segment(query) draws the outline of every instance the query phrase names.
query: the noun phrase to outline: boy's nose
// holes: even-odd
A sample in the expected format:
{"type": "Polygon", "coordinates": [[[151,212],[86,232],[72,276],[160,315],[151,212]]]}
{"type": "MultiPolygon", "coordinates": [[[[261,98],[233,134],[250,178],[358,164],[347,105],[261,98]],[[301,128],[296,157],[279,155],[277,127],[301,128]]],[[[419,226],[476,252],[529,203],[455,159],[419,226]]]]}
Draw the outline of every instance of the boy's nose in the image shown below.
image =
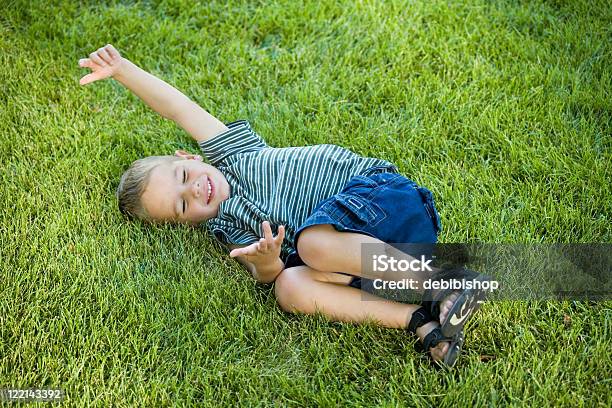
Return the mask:
{"type": "Polygon", "coordinates": [[[195,198],[199,198],[201,191],[201,181],[195,181],[192,186],[192,194],[193,194],[195,198]]]}

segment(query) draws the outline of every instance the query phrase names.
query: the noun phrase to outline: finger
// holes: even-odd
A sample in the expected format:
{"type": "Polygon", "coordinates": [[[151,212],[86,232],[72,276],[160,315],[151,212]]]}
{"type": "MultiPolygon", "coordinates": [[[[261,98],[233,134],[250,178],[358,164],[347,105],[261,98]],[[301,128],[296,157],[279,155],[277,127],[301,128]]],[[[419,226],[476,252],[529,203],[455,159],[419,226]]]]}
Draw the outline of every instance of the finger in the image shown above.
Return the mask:
{"type": "Polygon", "coordinates": [[[257,244],[253,244],[246,247],[236,248],[231,251],[230,252],[230,256],[233,257],[240,256],[244,256],[253,254],[257,252],[256,245],[257,244]]]}
{"type": "Polygon", "coordinates": [[[99,79],[98,75],[95,73],[91,73],[82,77],[79,82],[81,86],[82,85],[86,85],[99,79]]]}
{"type": "Polygon", "coordinates": [[[110,44],[108,44],[103,48],[105,48],[111,57],[111,58],[116,59],[117,59],[120,57],[120,53],[116,50],[114,46],[110,44]]]}
{"type": "Polygon", "coordinates": [[[266,241],[271,242],[269,243],[273,242],[273,237],[271,227],[269,222],[268,221],[264,221],[262,224],[264,233],[264,238],[265,236],[266,241]]]}
{"type": "Polygon", "coordinates": [[[248,255],[256,256],[257,255],[261,252],[259,241],[251,246],[252,248],[249,250],[248,255]]]}
{"type": "Polygon", "coordinates": [[[242,248],[237,248],[230,251],[230,257],[235,258],[233,257],[241,256],[242,254],[242,248]]]}
{"type": "Polygon", "coordinates": [[[112,65],[113,63],[112,59],[110,55],[105,48],[99,48],[97,52],[98,56],[100,56],[103,61],[109,65],[112,65]]]}
{"type": "Polygon", "coordinates": [[[265,238],[261,238],[259,242],[259,248],[260,252],[267,252],[268,250],[268,243],[265,238]]]}
{"type": "Polygon", "coordinates": [[[246,257],[257,254],[257,248],[252,246],[248,246],[250,247],[245,247],[240,249],[240,252],[235,255],[236,256],[246,257]]]}
{"type": "Polygon", "coordinates": [[[254,243],[256,244],[249,245],[249,246],[245,248],[245,251],[246,255],[257,255],[257,254],[259,250],[258,243],[254,243]]]}
{"type": "Polygon", "coordinates": [[[285,228],[282,224],[278,229],[278,233],[275,239],[276,244],[280,244],[283,242],[285,235],[285,228]]]}
{"type": "Polygon", "coordinates": [[[84,58],[79,60],[79,66],[81,67],[85,67],[92,68],[96,65],[88,58],[84,58]]]}
{"type": "Polygon", "coordinates": [[[90,59],[95,63],[103,67],[107,66],[107,64],[98,56],[96,52],[92,52],[89,56],[90,59]]]}

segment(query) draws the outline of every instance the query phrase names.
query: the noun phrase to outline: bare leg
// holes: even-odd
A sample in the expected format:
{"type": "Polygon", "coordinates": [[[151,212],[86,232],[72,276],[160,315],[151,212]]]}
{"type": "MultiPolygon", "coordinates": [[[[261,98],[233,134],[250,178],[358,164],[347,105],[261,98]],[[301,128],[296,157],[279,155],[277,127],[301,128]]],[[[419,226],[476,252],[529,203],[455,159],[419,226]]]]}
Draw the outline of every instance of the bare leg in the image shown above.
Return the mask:
{"type": "MultiPolygon", "coordinates": [[[[385,246],[388,251],[395,251],[398,259],[407,259],[407,255],[377,239],[364,234],[337,231],[334,227],[328,224],[322,224],[307,228],[301,234],[298,241],[298,251],[303,261],[309,266],[317,271],[328,272],[341,271],[352,275],[374,279],[383,277],[382,273],[374,274],[370,271],[363,271],[361,253],[363,244],[374,244],[385,246]]],[[[421,272],[407,271],[400,272],[401,276],[394,275],[393,279],[414,279],[421,282],[430,277],[431,272],[421,272]]],[[[455,292],[445,298],[440,307],[439,321],[443,321],[454,301],[459,295],[455,292]]],[[[390,275],[385,272],[385,279],[389,281],[390,275]]]]}
{"type": "MultiPolygon", "coordinates": [[[[373,321],[384,327],[395,328],[406,328],[414,312],[420,306],[407,304],[386,300],[348,286],[352,277],[335,273],[317,271],[305,265],[286,269],[275,280],[275,291],[278,303],[283,310],[294,313],[298,312],[308,314],[319,312],[331,320],[358,323],[373,321]]],[[[434,360],[442,360],[448,350],[449,342],[442,342],[429,350],[434,360]]],[[[440,325],[433,320],[417,329],[416,333],[422,342],[428,333],[440,325]]]]}
{"type": "MultiPolygon", "coordinates": [[[[363,234],[348,232],[339,232],[330,224],[313,225],[304,230],[299,237],[298,246],[298,252],[306,264],[317,270],[329,272],[340,271],[358,276],[374,279],[383,277],[383,273],[370,270],[363,270],[362,265],[362,245],[367,244],[379,247],[389,254],[394,256],[398,259],[415,259],[406,254],[376,238],[363,234]]],[[[397,279],[411,278],[421,281],[428,278],[431,272],[406,271],[392,277],[397,279]]],[[[386,271],[385,278],[390,276],[386,271]]]]}

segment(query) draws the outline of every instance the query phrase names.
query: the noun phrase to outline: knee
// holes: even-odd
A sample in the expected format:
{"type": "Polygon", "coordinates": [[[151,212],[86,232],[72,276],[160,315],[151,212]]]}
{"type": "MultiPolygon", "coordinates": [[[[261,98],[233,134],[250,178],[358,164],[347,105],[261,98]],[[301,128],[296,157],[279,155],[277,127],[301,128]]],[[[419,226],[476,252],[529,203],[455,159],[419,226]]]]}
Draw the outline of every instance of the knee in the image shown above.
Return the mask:
{"type": "Polygon", "coordinates": [[[325,234],[320,232],[318,226],[314,226],[307,229],[301,233],[297,244],[297,248],[300,258],[310,267],[317,270],[324,271],[327,263],[325,259],[325,253],[324,248],[327,248],[326,239],[325,234]]]}
{"type": "Polygon", "coordinates": [[[301,273],[300,268],[289,268],[282,271],[276,279],[275,282],[275,293],[277,301],[282,310],[292,313],[299,312],[303,312],[303,298],[305,293],[307,284],[308,277],[301,273]]]}

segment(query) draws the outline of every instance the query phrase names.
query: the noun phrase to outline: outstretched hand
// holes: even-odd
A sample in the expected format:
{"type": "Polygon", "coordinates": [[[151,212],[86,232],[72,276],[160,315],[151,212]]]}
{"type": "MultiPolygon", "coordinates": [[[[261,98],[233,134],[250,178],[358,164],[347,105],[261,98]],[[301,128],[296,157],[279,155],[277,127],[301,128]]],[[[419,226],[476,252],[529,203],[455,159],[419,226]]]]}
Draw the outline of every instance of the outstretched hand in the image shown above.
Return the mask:
{"type": "Polygon", "coordinates": [[[264,235],[259,241],[245,247],[233,249],[230,253],[230,257],[235,257],[239,256],[243,257],[248,261],[257,265],[261,265],[277,261],[280,256],[281,250],[281,246],[285,236],[285,230],[284,226],[279,226],[277,236],[273,238],[271,227],[269,221],[264,221],[262,224],[264,235]]]}
{"type": "Polygon", "coordinates": [[[117,73],[122,64],[123,60],[120,54],[111,44],[107,44],[107,45],[90,54],[89,58],[79,59],[79,66],[91,69],[92,72],[84,76],[80,80],[80,84],[84,85],[113,76],[117,73]]]}

